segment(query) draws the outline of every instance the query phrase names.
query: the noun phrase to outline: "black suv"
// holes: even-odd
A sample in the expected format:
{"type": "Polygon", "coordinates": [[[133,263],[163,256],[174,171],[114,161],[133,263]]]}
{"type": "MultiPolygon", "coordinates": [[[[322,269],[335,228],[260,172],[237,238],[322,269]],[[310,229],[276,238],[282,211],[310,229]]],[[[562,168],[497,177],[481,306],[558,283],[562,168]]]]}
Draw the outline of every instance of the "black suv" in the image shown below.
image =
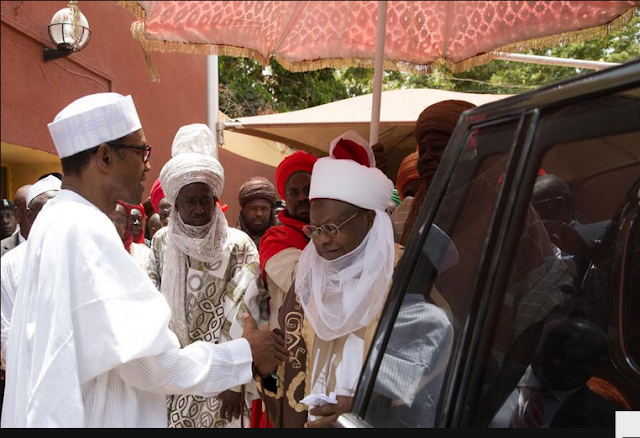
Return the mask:
{"type": "Polygon", "coordinates": [[[640,409],[640,61],[636,61],[473,109],[463,114],[445,152],[395,275],[393,285],[362,374],[351,412],[338,418],[341,427],[614,427],[614,410],[640,409]],[[433,305],[446,314],[447,326],[419,312],[433,305]]]}

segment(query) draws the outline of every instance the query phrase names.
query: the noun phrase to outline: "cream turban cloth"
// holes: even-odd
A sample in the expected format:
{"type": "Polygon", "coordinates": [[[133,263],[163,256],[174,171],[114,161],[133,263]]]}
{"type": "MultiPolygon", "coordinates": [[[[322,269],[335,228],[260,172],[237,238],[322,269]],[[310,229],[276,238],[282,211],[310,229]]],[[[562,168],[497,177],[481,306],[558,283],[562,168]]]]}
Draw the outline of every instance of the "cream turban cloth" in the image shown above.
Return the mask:
{"type": "Polygon", "coordinates": [[[185,185],[196,183],[203,183],[211,188],[215,197],[220,198],[224,184],[224,171],[219,161],[211,156],[216,145],[215,138],[210,129],[205,124],[192,124],[180,128],[174,139],[172,147],[172,159],[167,162],[160,173],[160,183],[169,202],[174,205],[179,192],[185,185]]]}

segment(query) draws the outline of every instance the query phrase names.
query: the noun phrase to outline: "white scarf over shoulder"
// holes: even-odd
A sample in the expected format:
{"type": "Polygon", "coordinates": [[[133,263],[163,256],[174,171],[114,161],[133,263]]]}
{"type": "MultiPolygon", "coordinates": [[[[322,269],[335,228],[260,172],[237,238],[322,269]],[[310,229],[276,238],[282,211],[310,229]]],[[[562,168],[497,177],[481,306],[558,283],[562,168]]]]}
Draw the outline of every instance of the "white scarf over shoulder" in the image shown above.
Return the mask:
{"type": "Polygon", "coordinates": [[[373,154],[367,143],[354,133],[348,133],[333,141],[331,148],[331,156],[317,161],[312,172],[309,200],[324,198],[343,201],[367,210],[373,210],[377,213],[373,225],[361,244],[351,252],[331,262],[319,256],[313,244],[307,245],[300,258],[296,279],[296,292],[307,317],[318,337],[328,342],[369,325],[382,309],[393,272],[395,249],[391,219],[385,211],[393,190],[393,184],[380,170],[376,169],[373,154]],[[337,159],[332,157],[340,155],[338,151],[346,138],[348,148],[362,147],[366,151],[358,155],[367,161],[368,166],[349,159],[337,159]]]}

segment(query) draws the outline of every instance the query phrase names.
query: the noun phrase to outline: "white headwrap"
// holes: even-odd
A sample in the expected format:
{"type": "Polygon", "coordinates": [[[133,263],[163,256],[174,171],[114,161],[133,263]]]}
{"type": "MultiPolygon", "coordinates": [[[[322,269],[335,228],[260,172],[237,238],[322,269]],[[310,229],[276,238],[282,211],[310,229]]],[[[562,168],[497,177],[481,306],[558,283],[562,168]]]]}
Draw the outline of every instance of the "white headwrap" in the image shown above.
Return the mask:
{"type": "Polygon", "coordinates": [[[214,213],[211,221],[203,226],[194,226],[186,225],[175,207],[176,200],[181,189],[188,184],[203,183],[210,187],[215,197],[220,197],[224,183],[224,171],[218,160],[209,155],[215,146],[215,139],[207,126],[202,124],[192,124],[179,129],[172,146],[172,159],[167,162],[161,171],[160,176],[161,185],[168,201],[173,205],[169,219],[169,244],[165,258],[161,284],[161,291],[172,308],[171,326],[183,346],[188,345],[188,326],[186,320],[185,295],[187,256],[213,265],[228,254],[227,241],[228,223],[223,213],[218,207],[214,207],[214,213]]]}
{"type": "Polygon", "coordinates": [[[57,191],[61,190],[61,180],[51,174],[33,184],[27,191],[26,204],[28,207],[32,200],[38,196],[48,191],[57,191]]]}
{"type": "Polygon", "coordinates": [[[351,252],[331,262],[319,256],[314,245],[307,245],[300,258],[296,278],[296,291],[306,315],[319,338],[330,341],[369,325],[382,309],[393,273],[395,249],[392,224],[389,216],[385,211],[393,190],[393,184],[382,172],[375,168],[375,160],[368,144],[353,132],[335,139],[331,148],[331,157],[318,160],[313,169],[309,200],[322,198],[343,201],[368,210],[376,210],[375,222],[361,244],[351,252]],[[352,156],[365,162],[369,166],[347,159],[336,159],[335,156],[352,156]],[[341,139],[349,140],[346,144],[341,139]]]}
{"type": "Polygon", "coordinates": [[[83,97],[73,102],[63,109],[48,126],[52,138],[59,156],[65,158],[100,145],[100,144],[122,138],[142,128],[131,96],[123,96],[117,93],[99,93],[83,97]]]}

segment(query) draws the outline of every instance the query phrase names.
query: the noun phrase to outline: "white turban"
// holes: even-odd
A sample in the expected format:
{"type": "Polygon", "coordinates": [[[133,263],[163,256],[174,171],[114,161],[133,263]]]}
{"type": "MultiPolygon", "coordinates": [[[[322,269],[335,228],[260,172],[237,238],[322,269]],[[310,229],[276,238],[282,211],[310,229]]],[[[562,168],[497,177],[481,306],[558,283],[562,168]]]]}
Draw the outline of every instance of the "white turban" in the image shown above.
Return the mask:
{"type": "Polygon", "coordinates": [[[205,184],[211,188],[216,198],[220,197],[224,184],[224,171],[219,161],[212,156],[213,151],[216,146],[215,138],[208,126],[201,124],[192,124],[180,128],[175,137],[172,146],[172,159],[167,162],[160,173],[160,183],[169,202],[174,205],[180,189],[186,185],[199,182],[205,184]]]}
{"type": "Polygon", "coordinates": [[[42,194],[49,191],[57,191],[61,190],[61,180],[56,177],[52,175],[50,175],[38,181],[35,184],[31,185],[27,191],[26,204],[28,207],[33,199],[42,194]]]}
{"type": "Polygon", "coordinates": [[[349,203],[368,210],[379,210],[384,211],[387,207],[393,191],[393,183],[379,169],[375,168],[375,161],[372,151],[367,142],[351,130],[334,140],[330,149],[331,156],[318,160],[313,168],[309,198],[310,200],[323,198],[337,200],[349,203]],[[333,157],[355,157],[361,162],[357,162],[352,159],[338,159],[333,157]],[[352,147],[350,151],[345,152],[345,144],[352,147]]]}
{"type": "Polygon", "coordinates": [[[317,161],[312,172],[309,200],[324,198],[346,202],[367,210],[376,210],[376,215],[372,227],[358,247],[335,260],[326,260],[319,255],[314,244],[307,245],[300,257],[295,281],[296,293],[310,323],[318,337],[326,341],[333,340],[368,326],[380,312],[384,304],[393,272],[395,249],[392,224],[389,216],[385,211],[393,190],[393,184],[382,172],[375,168],[375,160],[369,144],[354,133],[350,132],[333,141],[331,148],[331,156],[317,161]]]}
{"type": "Polygon", "coordinates": [[[196,153],[185,153],[177,156],[168,161],[162,169],[160,175],[160,182],[166,197],[171,204],[175,204],[179,191],[186,185],[194,183],[203,183],[212,189],[214,196],[218,199],[221,195],[224,184],[224,171],[218,160],[210,156],[196,153]]]}
{"type": "Polygon", "coordinates": [[[179,129],[172,146],[172,159],[167,162],[160,172],[160,182],[167,199],[174,207],[170,213],[168,230],[170,241],[165,257],[165,262],[162,275],[161,291],[172,308],[172,317],[170,325],[184,347],[188,342],[188,330],[185,311],[186,256],[192,257],[198,260],[213,264],[225,257],[229,257],[227,242],[228,224],[220,208],[215,205],[212,220],[204,226],[192,226],[184,223],[175,205],[179,192],[184,186],[195,183],[203,183],[210,187],[215,197],[220,198],[224,184],[224,171],[220,163],[211,154],[216,146],[215,138],[209,128],[202,124],[192,124],[179,129]]]}
{"type": "Polygon", "coordinates": [[[48,126],[52,138],[60,158],[68,157],[100,145],[126,136],[140,129],[141,125],[136,109],[131,96],[123,96],[117,93],[99,93],[80,98],[63,109],[48,126]]]}

